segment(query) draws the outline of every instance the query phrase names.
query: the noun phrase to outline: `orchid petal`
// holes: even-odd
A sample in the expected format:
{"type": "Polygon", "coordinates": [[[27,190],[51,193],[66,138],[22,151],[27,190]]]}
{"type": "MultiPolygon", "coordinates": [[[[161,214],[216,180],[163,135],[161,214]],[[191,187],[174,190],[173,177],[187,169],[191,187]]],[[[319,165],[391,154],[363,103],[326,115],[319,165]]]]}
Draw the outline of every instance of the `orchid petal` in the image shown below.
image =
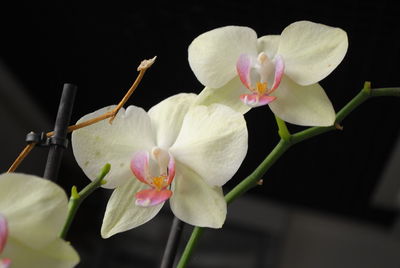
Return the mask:
{"type": "Polygon", "coordinates": [[[329,99],[323,89],[319,84],[315,84],[307,86],[301,86],[292,81],[288,77],[284,76],[278,89],[271,94],[277,97],[277,99],[269,104],[269,106],[274,113],[280,118],[285,121],[293,124],[307,126],[330,126],[334,124],[335,118],[335,112],[329,99]]]}
{"type": "Polygon", "coordinates": [[[343,59],[347,51],[348,45],[348,41],[346,32],[339,28],[335,28],[307,21],[300,21],[291,24],[283,30],[279,47],[278,52],[284,59],[286,67],[285,74],[291,78],[295,82],[301,85],[309,85],[317,83],[331,73],[343,59]]]}
{"type": "Polygon", "coordinates": [[[208,106],[217,103],[225,105],[243,114],[247,113],[251,108],[243,103],[240,99],[240,96],[249,92],[249,90],[243,85],[238,77],[236,77],[233,79],[224,86],[220,88],[211,88],[207,87],[202,90],[197,99],[195,103],[197,105],[203,105],[208,106]]]}
{"type": "Polygon", "coordinates": [[[236,65],[238,74],[241,81],[248,89],[251,89],[252,88],[250,76],[250,73],[252,65],[252,57],[246,54],[242,54],[239,58],[236,65]]]}
{"type": "Polygon", "coordinates": [[[181,131],[175,143],[170,149],[170,153],[174,155],[175,160],[185,164],[202,177],[208,184],[221,186],[227,182],[235,174],[242,162],[247,152],[247,140],[248,136],[246,124],[243,115],[226,106],[218,104],[214,104],[210,106],[197,106],[190,109],[184,119],[181,131]]]}
{"type": "Polygon", "coordinates": [[[157,205],[164,202],[165,201],[169,198],[171,197],[172,193],[170,190],[166,189],[161,190],[153,189],[146,189],[140,191],[136,193],[135,198],[136,196],[136,205],[142,207],[149,207],[157,205]]]}
{"type": "MultiPolygon", "coordinates": [[[[138,107],[130,106],[125,110],[121,108],[111,125],[107,120],[105,120],[78,130],[74,131],[72,135],[72,143],[74,155],[79,165],[89,179],[94,180],[105,163],[110,163],[112,167],[106,178],[107,183],[102,187],[107,188],[114,188],[128,180],[132,179],[132,173],[130,169],[130,163],[133,153],[137,151],[148,151],[155,146],[155,136],[152,129],[150,118],[144,110],[138,107]]],[[[94,118],[107,112],[112,110],[115,106],[109,106],[96,111],[81,118],[78,123],[94,118]]]]}
{"type": "Polygon", "coordinates": [[[135,197],[136,193],[149,187],[145,184],[141,183],[135,179],[131,179],[124,184],[116,188],[113,192],[108,202],[101,229],[101,234],[103,238],[108,238],[115,234],[129,230],[145,223],[155,217],[162,207],[164,203],[150,207],[140,207],[135,204],[135,197]]]}
{"type": "Polygon", "coordinates": [[[273,96],[264,95],[260,96],[259,95],[255,93],[253,94],[244,94],[240,96],[240,98],[243,102],[245,104],[251,107],[257,107],[265,105],[275,100],[277,98],[273,96]]]}
{"type": "Polygon", "coordinates": [[[155,105],[147,112],[151,120],[154,131],[156,133],[156,142],[158,146],[164,149],[168,148],[174,143],[176,138],[179,133],[183,120],[183,118],[187,111],[195,100],[197,96],[194,94],[181,93],[168,98],[155,105]]]}
{"type": "Polygon", "coordinates": [[[194,226],[216,228],[221,228],[226,218],[227,205],[223,195],[222,188],[218,186],[211,186],[201,179],[202,178],[192,170],[184,165],[178,164],[176,177],[172,185],[173,194],[170,199],[171,209],[176,217],[185,222],[194,226]]]}
{"type": "MultiPolygon", "coordinates": [[[[71,268],[76,266],[79,261],[79,256],[75,250],[71,247],[70,243],[58,238],[55,239],[42,247],[33,247],[32,245],[28,245],[11,237],[4,252],[4,255],[11,259],[12,263],[10,267],[14,268],[37,267],[66,268],[71,268]]],[[[30,230],[33,232],[37,230],[30,230]]]]}
{"type": "Polygon", "coordinates": [[[33,248],[40,248],[57,238],[66,220],[68,203],[67,196],[62,188],[52,182],[35,176],[15,173],[7,173],[0,175],[0,210],[7,219],[9,228],[9,238],[13,238],[18,240],[33,248]]]}
{"type": "Polygon", "coordinates": [[[146,184],[151,184],[148,180],[150,175],[149,174],[149,153],[147,152],[138,152],[136,153],[135,153],[131,161],[131,169],[136,178],[140,181],[146,184]]]}
{"type": "Polygon", "coordinates": [[[241,54],[248,54],[255,57],[257,53],[257,35],[252,28],[236,26],[227,26],[212,30],[202,34],[193,40],[188,49],[188,55],[189,63],[196,77],[204,85],[213,88],[218,88],[223,86],[237,75],[235,65],[236,67],[236,62],[241,54]]]}
{"type": "Polygon", "coordinates": [[[281,39],[280,35],[266,35],[268,36],[263,36],[257,39],[257,48],[258,52],[263,52],[269,57],[267,58],[273,59],[278,51],[279,45],[281,39]]]}

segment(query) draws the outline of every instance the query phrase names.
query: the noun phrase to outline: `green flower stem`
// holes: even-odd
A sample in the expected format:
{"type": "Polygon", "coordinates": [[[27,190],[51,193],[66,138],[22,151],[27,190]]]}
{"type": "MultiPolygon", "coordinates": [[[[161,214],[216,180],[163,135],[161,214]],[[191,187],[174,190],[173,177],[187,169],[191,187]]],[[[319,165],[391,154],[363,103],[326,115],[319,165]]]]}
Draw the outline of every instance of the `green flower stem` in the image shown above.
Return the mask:
{"type": "MultiPolygon", "coordinates": [[[[282,120],[276,117],[277,123],[279,128],[278,133],[281,139],[272,151],[258,167],[246,178],[237,185],[228,193],[224,196],[228,204],[258,184],[264,175],[273,164],[293,145],[313,137],[341,127],[338,124],[354,110],[365,101],[371,97],[386,96],[395,96],[400,97],[400,88],[384,88],[370,89],[370,82],[366,82],[363,89],[346,105],[337,113],[335,126],[327,127],[312,127],[294,134],[290,134],[286,126],[282,120]]],[[[188,262],[201,234],[203,228],[199,227],[195,227],[178,264],[177,268],[184,268],[188,262]]]]}
{"type": "Polygon", "coordinates": [[[198,241],[200,237],[203,232],[204,228],[195,226],[193,230],[190,238],[183,253],[179,262],[177,266],[177,268],[182,268],[186,267],[187,264],[198,241]]]}
{"type": "Polygon", "coordinates": [[[291,135],[287,127],[286,122],[281,119],[275,115],[275,117],[278,127],[278,133],[282,140],[289,141],[291,139],[291,135]]]}
{"type": "Polygon", "coordinates": [[[375,97],[384,96],[391,96],[400,97],[400,92],[399,88],[395,87],[390,87],[392,88],[379,88],[371,90],[371,96],[375,97]]]}
{"type": "Polygon", "coordinates": [[[62,230],[59,237],[65,239],[69,229],[79,207],[86,197],[87,197],[98,188],[107,182],[103,178],[109,173],[111,166],[110,164],[106,164],[101,170],[99,174],[96,179],[89,184],[83,189],[78,193],[76,186],[72,186],[71,195],[68,205],[68,213],[66,221],[62,230]]]}
{"type": "Polygon", "coordinates": [[[290,148],[291,143],[282,139],[279,142],[266,158],[263,161],[248,177],[243,180],[235,187],[231,191],[225,195],[225,199],[227,202],[229,204],[237,198],[255,186],[259,184],[259,182],[264,175],[267,171],[283,154],[286,150],[290,148]]]}

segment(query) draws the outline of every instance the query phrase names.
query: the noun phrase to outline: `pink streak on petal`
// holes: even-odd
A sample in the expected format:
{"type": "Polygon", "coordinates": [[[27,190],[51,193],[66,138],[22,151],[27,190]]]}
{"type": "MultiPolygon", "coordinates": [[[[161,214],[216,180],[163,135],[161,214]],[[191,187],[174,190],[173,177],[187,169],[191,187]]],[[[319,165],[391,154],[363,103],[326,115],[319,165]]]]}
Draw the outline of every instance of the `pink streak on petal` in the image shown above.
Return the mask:
{"type": "Polygon", "coordinates": [[[174,158],[170,153],[169,155],[170,159],[169,157],[168,169],[168,173],[167,186],[170,185],[175,176],[175,163],[174,158]]]}
{"type": "Polygon", "coordinates": [[[273,96],[264,95],[260,96],[257,94],[244,94],[240,96],[240,98],[243,103],[251,107],[257,107],[265,105],[275,100],[277,98],[273,96]]]}
{"type": "Polygon", "coordinates": [[[131,165],[130,166],[133,173],[138,180],[146,184],[150,184],[148,179],[149,171],[149,153],[147,152],[141,151],[143,152],[138,152],[134,154],[131,161],[131,165]]]}
{"type": "Polygon", "coordinates": [[[0,213],[0,253],[2,252],[6,244],[8,236],[8,224],[6,219],[5,216],[0,213]]]}
{"type": "Polygon", "coordinates": [[[279,85],[281,81],[282,77],[284,73],[285,66],[283,58],[279,55],[277,55],[275,59],[275,71],[274,82],[272,87],[269,92],[270,93],[276,89],[279,85]]]}
{"type": "Polygon", "coordinates": [[[146,189],[141,191],[140,191],[135,195],[136,199],[136,202],[135,202],[137,206],[148,207],[157,205],[165,201],[172,196],[172,191],[165,189],[159,191],[155,189],[146,189]]]}
{"type": "Polygon", "coordinates": [[[11,263],[11,260],[7,258],[3,258],[5,259],[1,259],[0,262],[0,268],[6,268],[10,267],[11,263]]]}
{"type": "Polygon", "coordinates": [[[249,89],[251,89],[251,85],[250,76],[251,66],[252,60],[250,56],[246,54],[241,54],[236,64],[237,71],[240,79],[245,86],[249,89]]]}

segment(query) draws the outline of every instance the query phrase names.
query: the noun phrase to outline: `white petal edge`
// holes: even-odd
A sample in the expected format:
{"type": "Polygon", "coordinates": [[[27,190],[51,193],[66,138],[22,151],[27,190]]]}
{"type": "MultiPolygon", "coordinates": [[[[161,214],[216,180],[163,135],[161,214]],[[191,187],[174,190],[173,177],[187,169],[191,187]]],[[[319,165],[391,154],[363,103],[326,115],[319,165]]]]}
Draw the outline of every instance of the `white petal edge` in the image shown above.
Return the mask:
{"type": "Polygon", "coordinates": [[[257,39],[257,47],[258,53],[264,52],[268,57],[268,58],[272,60],[275,56],[277,53],[279,46],[281,38],[280,35],[266,35],[268,36],[263,36],[257,39]]]}
{"type": "Polygon", "coordinates": [[[128,181],[123,185],[116,188],[113,192],[108,202],[102,224],[101,231],[101,236],[104,238],[108,238],[118,233],[132,229],[141,225],[147,222],[157,215],[165,202],[152,207],[140,207],[135,204],[135,194],[141,190],[151,188],[147,185],[142,183],[135,179],[133,179],[128,181]]]}
{"type": "Polygon", "coordinates": [[[177,163],[177,173],[172,185],[173,194],[170,200],[171,209],[176,217],[185,222],[194,226],[214,228],[221,228],[226,218],[227,209],[227,205],[223,195],[222,188],[218,186],[211,186],[204,182],[200,176],[184,165],[177,163]]]}
{"type": "MultiPolygon", "coordinates": [[[[108,182],[101,187],[108,188],[114,188],[133,178],[133,175],[130,169],[130,162],[131,158],[136,151],[150,150],[155,144],[155,134],[152,128],[150,118],[143,109],[135,106],[130,106],[126,109],[121,109],[111,125],[107,119],[92,125],[80,129],[73,132],[71,141],[74,155],[76,160],[86,175],[90,180],[94,180],[103,166],[107,163],[111,163],[111,169],[109,173],[104,179],[108,182]]],[[[110,106],[98,110],[81,118],[78,123],[94,118],[107,112],[112,110],[115,106],[110,106]]]]}
{"type": "Polygon", "coordinates": [[[164,100],[158,104],[154,106],[148,111],[148,115],[150,116],[153,127],[156,133],[157,145],[161,148],[166,149],[170,147],[175,141],[180,131],[184,116],[188,110],[192,105],[196,99],[197,95],[193,94],[182,93],[170,97],[164,100]]]}
{"type": "Polygon", "coordinates": [[[293,81],[301,85],[310,85],[318,82],[330,74],[340,63],[343,59],[347,51],[348,45],[348,40],[346,32],[341,29],[307,21],[300,21],[291,24],[283,30],[279,47],[278,52],[284,58],[285,64],[285,74],[289,76],[293,81]]]}
{"type": "Polygon", "coordinates": [[[298,125],[307,126],[330,126],[334,124],[335,120],[335,112],[331,102],[322,87],[318,84],[319,83],[307,86],[301,86],[290,80],[290,78],[283,76],[280,86],[270,95],[277,96],[277,99],[269,104],[269,106],[275,115],[287,122],[298,125]]]}
{"type": "Polygon", "coordinates": [[[64,190],[53,182],[31,175],[16,173],[8,173],[0,175],[0,211],[6,218],[8,222],[9,232],[9,239],[13,238],[18,240],[33,248],[39,248],[58,237],[65,222],[67,216],[68,200],[64,190]]]}
{"type": "Polygon", "coordinates": [[[220,88],[212,88],[206,87],[201,91],[196,100],[195,105],[202,105],[209,106],[216,103],[222,104],[227,106],[238,112],[244,114],[248,112],[251,108],[250,106],[246,105],[241,101],[240,97],[242,94],[246,94],[251,93],[241,82],[238,75],[222,87],[220,88]]]}
{"type": "Polygon", "coordinates": [[[79,256],[70,244],[70,243],[58,238],[57,238],[40,248],[34,248],[11,238],[4,252],[4,256],[12,260],[11,267],[14,268],[37,267],[66,268],[71,268],[76,266],[79,262],[79,256]]]}
{"type": "Polygon", "coordinates": [[[184,119],[181,130],[175,144],[170,149],[170,153],[174,156],[177,161],[184,164],[189,167],[203,178],[208,184],[213,185],[221,186],[227,182],[237,171],[246,155],[248,146],[248,135],[246,123],[243,115],[226,106],[219,104],[214,104],[210,106],[196,106],[189,110],[184,119]]]}
{"type": "Polygon", "coordinates": [[[256,56],[257,48],[257,35],[251,28],[238,26],[226,26],[203,33],[193,40],[188,49],[188,58],[190,66],[198,80],[204,85],[208,87],[215,88],[221,87],[237,75],[236,72],[236,62],[241,54],[248,54],[256,56]]]}

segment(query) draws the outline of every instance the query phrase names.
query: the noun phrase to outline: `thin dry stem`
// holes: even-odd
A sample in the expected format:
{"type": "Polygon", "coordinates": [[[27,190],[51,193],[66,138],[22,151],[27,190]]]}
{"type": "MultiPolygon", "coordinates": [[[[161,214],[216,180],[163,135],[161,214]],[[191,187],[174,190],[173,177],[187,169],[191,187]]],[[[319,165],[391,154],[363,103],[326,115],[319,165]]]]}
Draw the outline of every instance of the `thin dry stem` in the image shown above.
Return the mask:
{"type": "Polygon", "coordinates": [[[34,147],[37,144],[35,143],[31,143],[27,145],[26,145],[22,152],[19,155],[15,160],[8,170],[7,172],[10,173],[10,172],[14,172],[16,169],[29,153],[34,147]]]}
{"type": "MultiPolygon", "coordinates": [[[[124,105],[128,100],[140,83],[147,69],[151,67],[154,62],[155,62],[156,56],[151,59],[147,60],[143,60],[138,67],[137,70],[139,73],[136,79],[130,88],[122,99],[116,107],[111,111],[104,114],[100,116],[86,121],[78,124],[69,126],[67,130],[69,133],[76,130],[96,123],[105,119],[110,118],[109,123],[111,124],[118,112],[124,105]]],[[[29,143],[24,149],[17,158],[11,166],[7,172],[14,172],[16,169],[29,153],[34,147],[37,143],[29,143]]],[[[46,137],[51,137],[54,135],[54,131],[46,133],[46,137]]]]}
{"type": "Polygon", "coordinates": [[[137,69],[139,73],[135,81],[132,85],[131,87],[117,106],[111,113],[112,114],[109,123],[113,123],[112,122],[120,109],[121,109],[128,100],[139,84],[143,77],[147,69],[151,67],[154,62],[156,58],[156,56],[151,59],[147,60],[143,60],[140,64],[137,69]]]}

